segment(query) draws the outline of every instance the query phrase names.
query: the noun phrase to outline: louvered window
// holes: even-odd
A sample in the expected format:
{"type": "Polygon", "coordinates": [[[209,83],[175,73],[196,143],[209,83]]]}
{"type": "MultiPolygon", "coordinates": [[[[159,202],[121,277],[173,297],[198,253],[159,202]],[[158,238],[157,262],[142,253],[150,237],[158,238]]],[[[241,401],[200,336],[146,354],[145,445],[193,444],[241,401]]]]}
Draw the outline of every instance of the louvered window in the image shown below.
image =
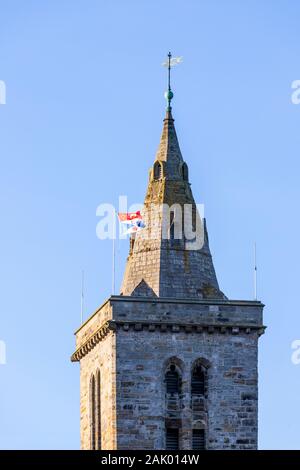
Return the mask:
{"type": "Polygon", "coordinates": [[[166,431],[166,450],[178,450],[179,448],[179,430],[175,428],[167,428],[166,431]]]}
{"type": "Polygon", "coordinates": [[[200,365],[196,367],[195,367],[192,374],[191,383],[191,391],[192,395],[204,395],[205,389],[205,373],[204,368],[200,365]]]}
{"type": "Polygon", "coordinates": [[[203,429],[195,429],[193,430],[192,441],[192,449],[195,450],[205,450],[205,433],[203,429]]]}
{"type": "Polygon", "coordinates": [[[180,385],[180,380],[179,375],[174,365],[171,365],[169,370],[167,371],[165,376],[166,386],[166,392],[169,394],[177,394],[179,393],[180,385]]]}

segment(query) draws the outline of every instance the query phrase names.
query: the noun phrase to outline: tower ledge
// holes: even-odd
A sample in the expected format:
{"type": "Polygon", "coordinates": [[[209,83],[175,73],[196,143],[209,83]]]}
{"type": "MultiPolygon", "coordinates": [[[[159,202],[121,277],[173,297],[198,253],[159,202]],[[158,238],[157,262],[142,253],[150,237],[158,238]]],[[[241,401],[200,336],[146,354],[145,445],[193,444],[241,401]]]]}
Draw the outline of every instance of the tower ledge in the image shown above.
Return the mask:
{"type": "Polygon", "coordinates": [[[179,333],[183,331],[187,333],[217,334],[255,334],[259,336],[264,333],[265,327],[262,323],[262,313],[264,305],[258,301],[232,300],[198,300],[165,298],[153,299],[142,297],[136,298],[129,296],[111,296],[76,332],[76,350],[71,357],[72,362],[80,361],[83,357],[110,333],[121,329],[125,331],[133,331],[166,332],[179,333]]]}

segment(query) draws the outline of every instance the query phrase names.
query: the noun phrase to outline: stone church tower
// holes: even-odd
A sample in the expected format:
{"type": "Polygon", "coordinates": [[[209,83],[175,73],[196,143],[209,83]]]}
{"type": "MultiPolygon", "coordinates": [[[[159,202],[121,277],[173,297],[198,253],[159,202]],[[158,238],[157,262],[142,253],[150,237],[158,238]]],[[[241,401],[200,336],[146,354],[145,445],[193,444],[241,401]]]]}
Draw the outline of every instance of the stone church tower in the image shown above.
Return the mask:
{"type": "Polygon", "coordinates": [[[182,157],[174,125],[170,103],[173,95],[169,87],[168,104],[159,147],[150,173],[143,212],[146,227],[130,240],[130,249],[120,295],[112,295],[76,332],[76,349],[71,360],[80,362],[81,449],[195,449],[255,449],[257,445],[257,407],[258,393],[257,356],[258,338],[264,331],[262,320],[263,304],[257,301],[229,300],[220,290],[212,261],[205,222],[202,226],[203,242],[199,248],[191,249],[185,236],[177,236],[181,230],[185,204],[192,206],[191,222],[193,227],[198,216],[189,181],[188,168],[182,157]],[[163,204],[171,205],[169,231],[164,228],[166,212],[152,209],[163,204]]]}

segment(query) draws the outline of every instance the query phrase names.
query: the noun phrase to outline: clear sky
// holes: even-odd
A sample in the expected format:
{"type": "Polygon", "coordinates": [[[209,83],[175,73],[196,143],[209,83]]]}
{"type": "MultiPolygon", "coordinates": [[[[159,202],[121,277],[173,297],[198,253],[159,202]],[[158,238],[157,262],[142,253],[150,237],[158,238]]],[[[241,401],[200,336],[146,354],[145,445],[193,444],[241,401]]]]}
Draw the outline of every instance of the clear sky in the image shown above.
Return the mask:
{"type": "MultiPolygon", "coordinates": [[[[300,339],[299,284],[299,194],[300,105],[291,104],[291,83],[300,78],[299,4],[298,0],[208,0],[204,1],[152,0],[56,0],[45,2],[34,0],[0,0],[0,79],[6,83],[6,105],[0,105],[0,203],[1,217],[0,274],[0,339],[7,344],[7,365],[0,365],[0,448],[62,448],[75,449],[79,447],[79,366],[69,360],[75,346],[73,333],[80,323],[80,297],[81,269],[86,270],[85,318],[111,294],[111,241],[99,241],[96,236],[96,207],[103,202],[116,203],[119,195],[127,195],[130,203],[143,201],[150,167],[159,141],[165,107],[166,72],[160,65],[169,50],[185,59],[173,73],[173,113],[183,156],[188,163],[195,200],[204,204],[213,256],[221,289],[232,299],[253,299],[253,241],[257,241],[259,298],[266,304],[265,313],[266,334],[260,339],[259,360],[259,448],[300,448],[300,366],[291,362],[291,341],[300,339]]],[[[117,245],[117,280],[120,284],[128,248],[127,239],[117,245]]]]}

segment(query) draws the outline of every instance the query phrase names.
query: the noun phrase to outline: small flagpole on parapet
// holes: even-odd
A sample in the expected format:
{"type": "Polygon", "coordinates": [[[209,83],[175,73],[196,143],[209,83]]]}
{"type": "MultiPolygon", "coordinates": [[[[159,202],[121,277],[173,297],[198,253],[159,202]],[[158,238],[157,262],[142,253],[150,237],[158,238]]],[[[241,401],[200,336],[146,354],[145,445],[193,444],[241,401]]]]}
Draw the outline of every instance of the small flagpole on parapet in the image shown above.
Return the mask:
{"type": "Polygon", "coordinates": [[[256,242],[254,242],[254,300],[257,300],[257,259],[256,246],[256,242]]]}
{"type": "Polygon", "coordinates": [[[112,295],[116,294],[115,293],[115,246],[116,228],[116,212],[114,209],[113,218],[113,234],[112,253],[112,295]]]}
{"type": "Polygon", "coordinates": [[[82,270],[81,277],[81,325],[83,322],[84,300],[84,270],[82,270]]]}

